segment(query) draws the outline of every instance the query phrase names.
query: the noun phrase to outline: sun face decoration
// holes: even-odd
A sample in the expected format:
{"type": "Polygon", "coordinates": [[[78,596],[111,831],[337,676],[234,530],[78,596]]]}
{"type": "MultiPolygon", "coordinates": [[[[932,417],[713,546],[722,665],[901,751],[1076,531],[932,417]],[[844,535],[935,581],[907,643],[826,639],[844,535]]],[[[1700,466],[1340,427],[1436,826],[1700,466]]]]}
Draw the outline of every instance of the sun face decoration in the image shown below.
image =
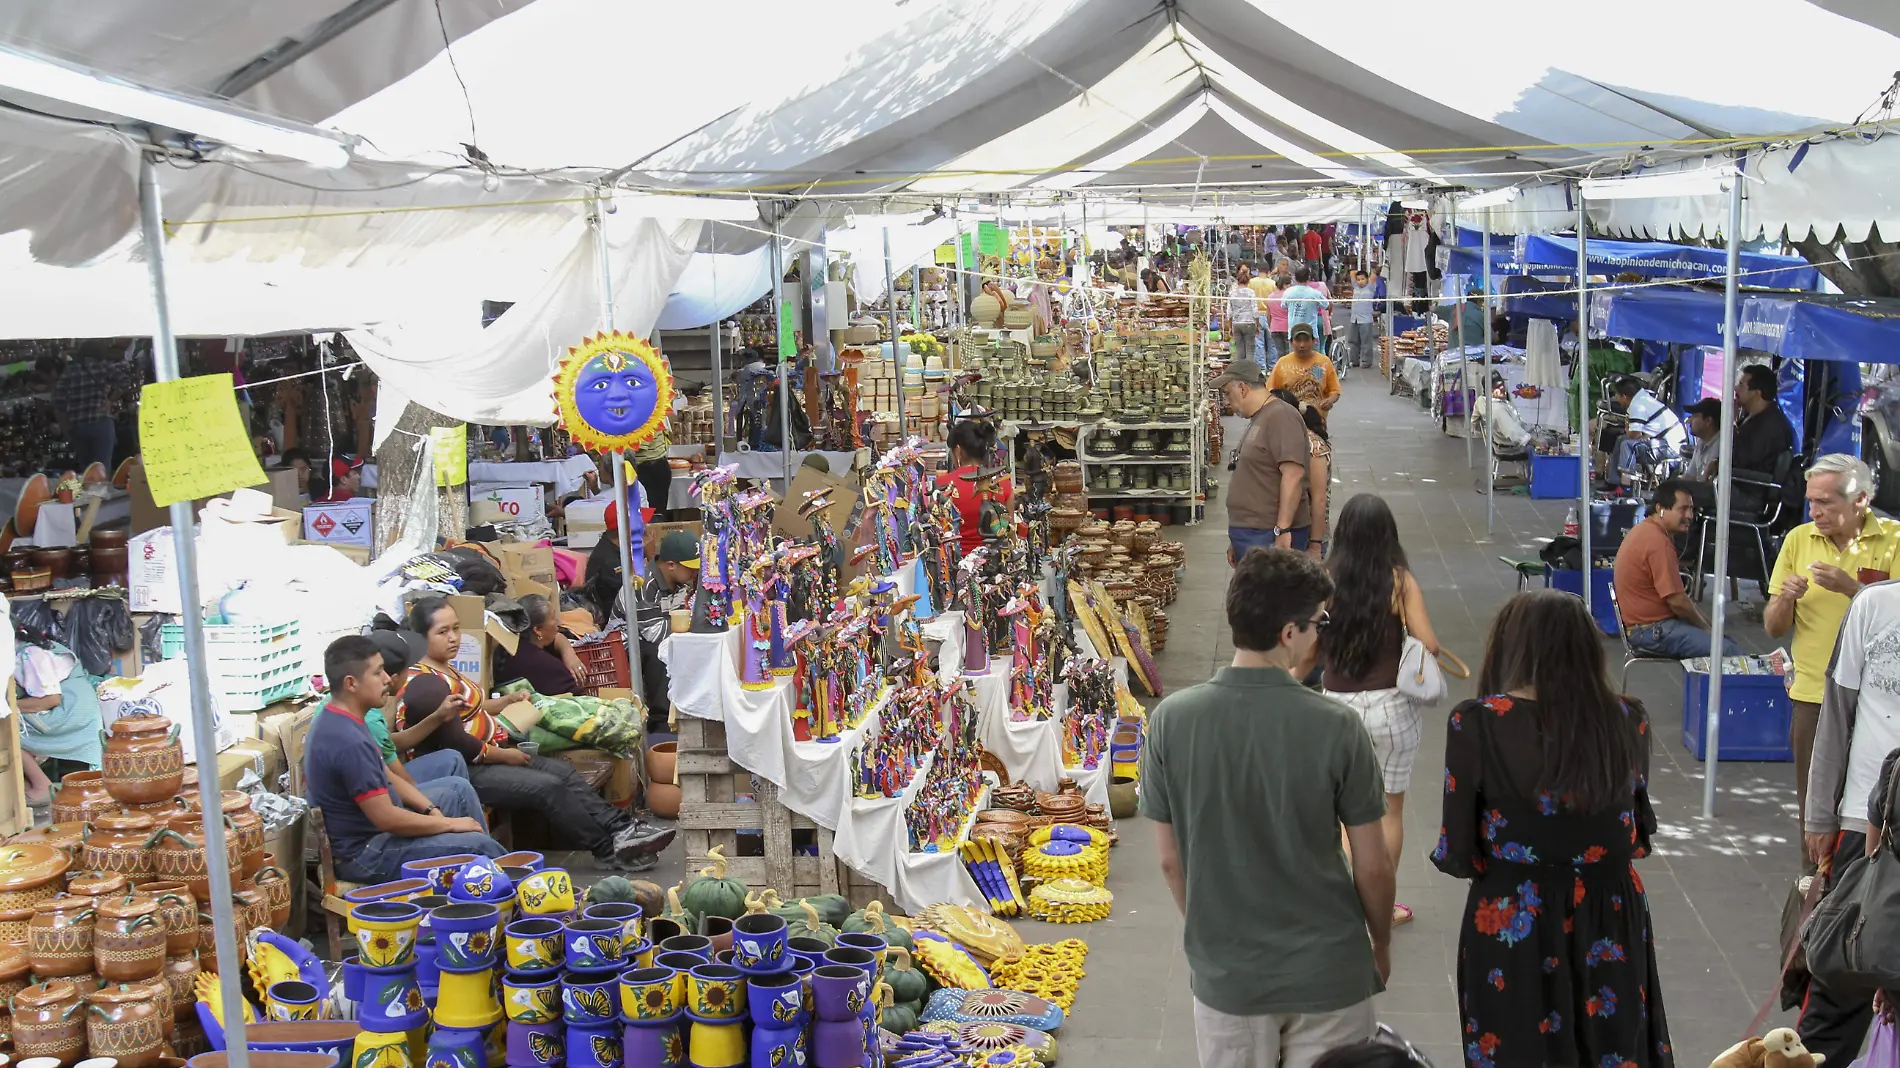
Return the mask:
{"type": "Polygon", "coordinates": [[[664,359],[645,340],[617,331],[590,337],[568,351],[554,377],[554,395],[559,421],[577,445],[591,452],[625,450],[643,444],[661,429],[672,408],[673,381],[664,359]]]}

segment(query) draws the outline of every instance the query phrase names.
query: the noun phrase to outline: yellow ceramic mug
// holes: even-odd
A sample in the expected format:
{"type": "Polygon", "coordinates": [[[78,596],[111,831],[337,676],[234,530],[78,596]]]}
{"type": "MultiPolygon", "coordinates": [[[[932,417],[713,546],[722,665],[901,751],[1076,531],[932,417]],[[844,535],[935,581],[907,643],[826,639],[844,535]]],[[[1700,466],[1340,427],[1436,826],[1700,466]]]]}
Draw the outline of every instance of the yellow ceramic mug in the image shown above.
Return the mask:
{"type": "Polygon", "coordinates": [[[406,965],[413,959],[416,936],[422,913],[420,908],[407,902],[379,901],[355,905],[350,911],[348,925],[358,939],[360,965],[373,968],[391,968],[406,965]]]}
{"type": "Polygon", "coordinates": [[[462,1029],[475,1029],[485,1027],[499,1020],[503,1016],[499,996],[499,984],[494,968],[464,973],[441,971],[434,1021],[438,1026],[462,1029]]]}
{"type": "Polygon", "coordinates": [[[565,928],[561,921],[549,918],[529,918],[510,923],[504,929],[504,941],[507,964],[511,970],[538,972],[557,968],[563,963],[565,955],[565,928]]]}
{"type": "Polygon", "coordinates": [[[413,1063],[408,1041],[408,1033],[399,1031],[382,1033],[364,1030],[355,1035],[351,1056],[351,1068],[412,1068],[413,1063]]]}
{"type": "Polygon", "coordinates": [[[319,1020],[322,1001],[317,987],[299,981],[284,981],[270,984],[266,992],[266,1015],[269,1020],[285,1022],[319,1020]]]}
{"type": "Polygon", "coordinates": [[[538,871],[522,880],[516,887],[516,898],[524,915],[553,915],[571,912],[577,907],[573,883],[569,873],[556,867],[538,871]]]}
{"type": "Polygon", "coordinates": [[[687,1008],[698,1017],[711,1020],[725,1020],[743,1016],[746,1011],[746,989],[743,973],[731,965],[705,964],[694,969],[687,976],[687,1008]]]}
{"type": "Polygon", "coordinates": [[[622,1013],[626,1019],[637,1021],[656,1021],[669,1019],[676,1015],[682,1006],[676,986],[674,969],[658,967],[631,968],[619,976],[619,992],[622,1013]]]}

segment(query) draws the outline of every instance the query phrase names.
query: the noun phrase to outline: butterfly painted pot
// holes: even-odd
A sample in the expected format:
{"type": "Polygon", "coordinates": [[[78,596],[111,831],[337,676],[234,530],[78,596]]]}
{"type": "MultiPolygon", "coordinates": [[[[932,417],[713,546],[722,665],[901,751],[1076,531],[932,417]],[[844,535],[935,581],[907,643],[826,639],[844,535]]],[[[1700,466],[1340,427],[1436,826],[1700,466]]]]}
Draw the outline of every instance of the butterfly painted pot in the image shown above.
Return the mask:
{"type": "Polygon", "coordinates": [[[445,969],[466,970],[491,967],[495,964],[499,911],[495,905],[481,902],[452,903],[434,910],[430,919],[438,954],[438,966],[445,969]]]}
{"type": "Polygon", "coordinates": [[[563,980],[561,998],[564,1018],[570,1025],[587,1026],[603,1025],[619,1020],[616,975],[581,974],[569,973],[563,980]]]}
{"type": "Polygon", "coordinates": [[[482,1030],[445,1027],[437,1027],[428,1038],[427,1052],[423,1068],[487,1068],[486,1036],[482,1030]]]}
{"type": "Polygon", "coordinates": [[[622,927],[619,921],[604,919],[582,919],[568,923],[565,928],[566,966],[573,971],[619,970],[623,944],[622,927]]]}
{"type": "Polygon", "coordinates": [[[504,940],[507,965],[510,969],[518,971],[539,971],[561,967],[565,961],[565,930],[561,921],[545,918],[531,918],[516,921],[506,926],[504,940]]]}
{"type": "Polygon", "coordinates": [[[504,1011],[509,1021],[534,1025],[555,1023],[562,1018],[562,978],[557,972],[523,973],[510,971],[504,974],[502,981],[504,1011]]]}
{"type": "Polygon", "coordinates": [[[568,1028],[557,1019],[546,1023],[527,1023],[511,1019],[507,1025],[506,1062],[512,1068],[532,1068],[536,1066],[561,1064],[564,1059],[568,1028]]]}
{"type": "Polygon", "coordinates": [[[567,1029],[566,1052],[568,1068],[623,1068],[623,1030],[620,1024],[616,1021],[597,1025],[579,1026],[570,1024],[567,1029]]]}
{"type": "Polygon", "coordinates": [[[573,912],[577,906],[573,881],[568,872],[558,868],[549,868],[530,873],[515,886],[515,896],[524,915],[555,915],[573,912]]]}
{"type": "Polygon", "coordinates": [[[645,908],[634,902],[603,902],[585,907],[580,915],[587,919],[606,919],[618,921],[622,924],[623,943],[631,947],[646,938],[645,908]]]}
{"type": "Polygon", "coordinates": [[[820,1021],[856,1021],[869,1001],[871,990],[871,977],[860,967],[848,964],[825,964],[815,969],[811,976],[812,1008],[820,1021]]]}
{"type": "Polygon", "coordinates": [[[461,854],[409,861],[401,865],[401,875],[405,878],[418,878],[428,880],[435,894],[447,894],[459,870],[477,858],[476,854],[461,854]]]}
{"type": "Polygon", "coordinates": [[[785,971],[771,974],[751,976],[746,980],[748,1012],[755,1026],[762,1028],[786,1028],[802,1026],[806,1019],[805,985],[794,972],[785,971]]]}
{"type": "Polygon", "coordinates": [[[787,922],[783,917],[768,913],[755,913],[740,917],[734,924],[732,941],[733,963],[751,972],[774,971],[780,967],[787,950],[787,922]]]}
{"type": "Polygon", "coordinates": [[[806,1030],[801,1027],[776,1027],[754,1026],[750,1040],[750,1065],[754,1068],[796,1068],[806,1062],[806,1030]]]}

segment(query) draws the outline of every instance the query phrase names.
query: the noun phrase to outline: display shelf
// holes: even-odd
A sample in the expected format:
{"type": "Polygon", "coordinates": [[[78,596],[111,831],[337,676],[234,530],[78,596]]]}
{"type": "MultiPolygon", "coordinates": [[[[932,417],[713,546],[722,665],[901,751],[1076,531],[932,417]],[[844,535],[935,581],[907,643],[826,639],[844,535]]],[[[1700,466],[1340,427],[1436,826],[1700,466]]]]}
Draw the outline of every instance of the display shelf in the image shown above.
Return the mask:
{"type": "Polygon", "coordinates": [[[1125,490],[1116,491],[1086,491],[1085,496],[1092,498],[1189,498],[1194,497],[1196,490],[1143,490],[1139,489],[1125,490]]]}
{"type": "Polygon", "coordinates": [[[1122,423],[1104,420],[1096,422],[1095,427],[1112,431],[1156,429],[1193,429],[1196,420],[1190,416],[1177,421],[1166,422],[1122,423]]]}
{"type": "Polygon", "coordinates": [[[1171,456],[1156,456],[1152,454],[1136,454],[1104,455],[1090,454],[1083,457],[1089,463],[1163,464],[1171,464],[1186,465],[1194,462],[1193,456],[1186,454],[1171,456]]]}

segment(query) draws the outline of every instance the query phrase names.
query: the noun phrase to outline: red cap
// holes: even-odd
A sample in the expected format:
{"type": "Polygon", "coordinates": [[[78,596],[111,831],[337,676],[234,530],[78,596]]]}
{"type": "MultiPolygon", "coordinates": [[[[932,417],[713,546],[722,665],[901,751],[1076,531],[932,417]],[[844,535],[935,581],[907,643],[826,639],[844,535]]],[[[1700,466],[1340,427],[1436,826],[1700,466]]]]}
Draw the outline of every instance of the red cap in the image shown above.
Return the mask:
{"type": "Polygon", "coordinates": [[[351,459],[343,457],[332,458],[331,464],[333,481],[342,479],[348,475],[350,471],[360,469],[365,465],[362,459],[351,459]]]}
{"type": "MultiPolygon", "coordinates": [[[[606,529],[616,531],[619,527],[617,502],[608,502],[603,514],[603,521],[606,529]]],[[[643,523],[651,522],[654,510],[644,507],[640,509],[643,523]]]]}

